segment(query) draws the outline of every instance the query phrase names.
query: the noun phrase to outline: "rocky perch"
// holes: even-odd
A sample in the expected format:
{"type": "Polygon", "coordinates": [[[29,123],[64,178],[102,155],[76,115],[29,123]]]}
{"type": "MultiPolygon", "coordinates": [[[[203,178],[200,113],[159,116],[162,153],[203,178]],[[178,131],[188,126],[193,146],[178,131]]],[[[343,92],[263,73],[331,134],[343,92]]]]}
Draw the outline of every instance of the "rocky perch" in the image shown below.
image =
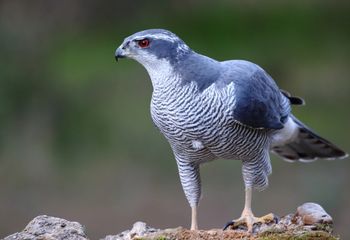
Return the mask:
{"type": "MultiPolygon", "coordinates": [[[[340,239],[332,234],[332,227],[333,221],[330,215],[319,205],[315,203],[306,203],[297,208],[297,213],[289,214],[279,219],[278,223],[272,222],[265,224],[255,225],[253,234],[247,234],[245,226],[240,226],[235,229],[226,230],[218,229],[192,231],[181,227],[163,230],[150,227],[142,222],[136,222],[131,229],[115,235],[109,235],[100,240],[195,240],[200,239],[209,240],[224,239],[231,240],[238,239],[261,240],[304,240],[309,239],[316,240],[333,240],[340,239]]],[[[85,229],[80,223],[72,222],[62,219],[43,215],[35,218],[28,224],[22,232],[15,233],[4,238],[4,240],[64,240],[84,240],[88,239],[85,233],[85,229]]]]}

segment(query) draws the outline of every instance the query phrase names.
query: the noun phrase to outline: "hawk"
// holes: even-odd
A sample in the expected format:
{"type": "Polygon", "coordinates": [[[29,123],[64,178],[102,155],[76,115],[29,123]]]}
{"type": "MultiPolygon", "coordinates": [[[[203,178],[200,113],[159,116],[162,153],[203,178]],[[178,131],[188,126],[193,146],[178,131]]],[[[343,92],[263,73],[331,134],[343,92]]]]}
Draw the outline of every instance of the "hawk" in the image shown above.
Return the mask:
{"type": "Polygon", "coordinates": [[[280,89],[270,75],[259,66],[249,61],[239,60],[218,61],[195,52],[176,35],[169,31],[161,29],[152,29],[138,32],[126,38],[115,53],[116,59],[123,58],[131,58],[143,65],[149,74],[153,87],[153,91],[151,103],[151,115],[154,123],[170,144],[176,160],[180,178],[183,189],[192,211],[191,230],[198,229],[197,210],[201,193],[200,164],[219,159],[233,159],[242,161],[242,171],[245,188],[245,204],[241,217],[230,222],[226,227],[233,224],[246,224],[249,232],[253,232],[253,225],[258,222],[269,221],[275,216],[269,214],[261,218],[255,217],[251,209],[252,189],[264,190],[268,185],[268,177],[272,171],[269,152],[273,152],[285,160],[293,162],[297,161],[308,162],[318,159],[331,159],[344,158],[348,155],[335,145],[318,135],[294,116],[291,112],[291,104],[300,105],[305,102],[300,98],[292,96],[287,92],[280,89]]]}

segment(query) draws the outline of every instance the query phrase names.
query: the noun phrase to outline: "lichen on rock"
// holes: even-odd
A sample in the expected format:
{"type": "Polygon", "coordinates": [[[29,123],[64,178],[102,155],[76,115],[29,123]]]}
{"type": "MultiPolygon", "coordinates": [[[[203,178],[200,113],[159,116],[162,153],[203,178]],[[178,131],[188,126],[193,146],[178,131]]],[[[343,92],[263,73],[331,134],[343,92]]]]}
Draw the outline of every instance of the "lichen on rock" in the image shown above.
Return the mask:
{"type": "Polygon", "coordinates": [[[273,222],[255,225],[253,234],[248,234],[246,226],[242,225],[235,228],[227,230],[217,229],[192,231],[181,227],[170,229],[161,230],[149,227],[144,223],[138,222],[134,224],[133,228],[116,235],[110,235],[100,240],[196,240],[200,239],[205,240],[214,240],[218,239],[223,240],[248,239],[255,240],[285,240],[289,239],[298,240],[305,240],[309,239],[318,240],[334,240],[339,239],[332,235],[333,228],[332,223],[332,219],[321,206],[315,203],[306,203],[297,208],[296,213],[289,214],[281,217],[277,223],[273,222]]]}
{"type": "Polygon", "coordinates": [[[57,240],[61,239],[74,240],[86,240],[88,239],[85,233],[84,227],[80,223],[76,222],[71,222],[64,219],[43,215],[35,217],[32,221],[31,220],[22,232],[18,232],[4,238],[4,240],[57,240]]]}
{"type": "MultiPolygon", "coordinates": [[[[127,230],[115,235],[109,235],[100,240],[200,240],[233,240],[237,239],[262,240],[305,240],[309,239],[316,240],[337,240],[338,238],[332,235],[333,223],[332,219],[319,204],[312,203],[306,203],[297,208],[296,213],[289,214],[280,218],[277,223],[273,222],[255,225],[253,235],[247,232],[246,226],[241,226],[228,230],[216,229],[192,231],[181,227],[166,229],[163,230],[150,227],[144,222],[136,222],[130,230],[127,230]]],[[[64,219],[43,215],[35,218],[28,224],[22,232],[16,233],[4,238],[4,240],[88,240],[84,228],[79,222],[71,222],[64,219]]]]}

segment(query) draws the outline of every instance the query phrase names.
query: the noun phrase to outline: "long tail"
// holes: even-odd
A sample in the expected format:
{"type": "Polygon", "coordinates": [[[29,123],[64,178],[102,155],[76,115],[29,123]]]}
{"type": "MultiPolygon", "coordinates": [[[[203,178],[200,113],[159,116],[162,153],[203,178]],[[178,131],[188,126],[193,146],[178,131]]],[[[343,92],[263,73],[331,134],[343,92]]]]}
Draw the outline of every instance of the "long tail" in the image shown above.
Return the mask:
{"type": "Polygon", "coordinates": [[[329,160],[345,158],[349,155],[348,154],[327,140],[321,137],[314,132],[295,117],[291,116],[292,119],[296,124],[298,128],[298,133],[296,137],[293,141],[286,144],[285,145],[275,146],[271,149],[274,153],[278,155],[287,161],[303,161],[308,162],[313,161],[319,159],[325,159],[329,160]]]}

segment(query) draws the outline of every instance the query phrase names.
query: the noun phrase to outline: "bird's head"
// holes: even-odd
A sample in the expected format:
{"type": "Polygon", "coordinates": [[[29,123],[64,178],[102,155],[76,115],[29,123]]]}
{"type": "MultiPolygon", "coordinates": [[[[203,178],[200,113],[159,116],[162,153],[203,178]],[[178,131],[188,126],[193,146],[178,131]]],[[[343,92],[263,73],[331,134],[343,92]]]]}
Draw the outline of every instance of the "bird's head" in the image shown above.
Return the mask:
{"type": "Polygon", "coordinates": [[[159,29],[151,29],[138,32],[126,38],[117,50],[116,49],[115,55],[116,59],[127,57],[135,60],[143,64],[147,62],[158,60],[166,60],[172,63],[179,59],[179,55],[182,55],[191,52],[190,48],[177,36],[173,33],[167,30],[159,29]]]}
{"type": "Polygon", "coordinates": [[[192,51],[180,38],[173,33],[169,31],[161,29],[151,29],[138,32],[126,38],[120,46],[116,49],[115,55],[116,61],[120,58],[130,58],[135,60],[144,66],[149,73],[152,79],[157,78],[157,75],[164,74],[169,71],[192,51]]]}

